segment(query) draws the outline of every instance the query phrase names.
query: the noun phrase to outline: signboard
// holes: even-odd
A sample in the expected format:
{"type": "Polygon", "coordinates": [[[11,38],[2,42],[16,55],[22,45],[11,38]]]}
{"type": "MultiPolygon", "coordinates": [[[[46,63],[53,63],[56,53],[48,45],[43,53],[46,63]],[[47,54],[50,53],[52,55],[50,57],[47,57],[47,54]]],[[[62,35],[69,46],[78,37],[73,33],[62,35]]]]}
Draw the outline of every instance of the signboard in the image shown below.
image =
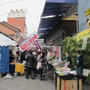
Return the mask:
{"type": "Polygon", "coordinates": [[[37,40],[36,39],[33,43],[28,46],[27,51],[28,51],[32,48],[36,49],[37,50],[41,48],[37,40]]]}
{"type": "Polygon", "coordinates": [[[36,49],[40,49],[40,46],[37,40],[35,40],[33,44],[33,46],[34,44],[36,49]]]}
{"type": "Polygon", "coordinates": [[[60,58],[59,57],[59,46],[56,46],[56,57],[60,58]]]}
{"type": "Polygon", "coordinates": [[[79,41],[84,38],[89,38],[90,36],[90,29],[88,29],[83,31],[79,33],[78,33],[76,37],[77,41],[79,41]]]}
{"type": "Polygon", "coordinates": [[[28,38],[30,39],[28,39],[19,46],[19,48],[22,52],[28,49],[29,47],[30,49],[30,45],[39,37],[35,34],[33,34],[33,35],[28,38]]]}
{"type": "Polygon", "coordinates": [[[84,39],[83,37],[82,49],[82,50],[86,50],[87,41],[87,37],[85,37],[84,39]]]}
{"type": "Polygon", "coordinates": [[[61,46],[56,46],[56,56],[59,60],[60,62],[61,60],[61,46]]]}

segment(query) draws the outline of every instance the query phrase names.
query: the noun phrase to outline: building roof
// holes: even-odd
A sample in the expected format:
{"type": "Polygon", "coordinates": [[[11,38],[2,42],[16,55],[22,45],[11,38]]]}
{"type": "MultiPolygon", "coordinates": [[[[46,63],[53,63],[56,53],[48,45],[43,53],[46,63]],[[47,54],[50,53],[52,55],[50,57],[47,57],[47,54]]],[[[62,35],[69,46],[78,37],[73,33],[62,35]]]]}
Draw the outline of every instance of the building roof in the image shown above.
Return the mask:
{"type": "Polygon", "coordinates": [[[20,29],[4,21],[2,23],[3,25],[8,27],[12,29],[13,30],[19,32],[17,31],[21,32],[20,29]]]}
{"type": "Polygon", "coordinates": [[[16,46],[17,45],[15,41],[11,40],[8,36],[0,32],[0,46],[16,46]]]}
{"type": "Polygon", "coordinates": [[[0,23],[0,32],[4,33],[8,35],[16,35],[16,32],[18,32],[9,27],[5,25],[1,22],[0,23]]]}

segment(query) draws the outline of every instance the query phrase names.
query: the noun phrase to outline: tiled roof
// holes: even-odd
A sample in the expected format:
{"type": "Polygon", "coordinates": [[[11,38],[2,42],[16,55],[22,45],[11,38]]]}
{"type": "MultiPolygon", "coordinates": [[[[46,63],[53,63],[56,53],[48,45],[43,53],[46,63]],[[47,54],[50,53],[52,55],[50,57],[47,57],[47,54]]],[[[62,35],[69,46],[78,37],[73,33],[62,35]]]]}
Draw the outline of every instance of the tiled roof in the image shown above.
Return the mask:
{"type": "Polygon", "coordinates": [[[2,23],[3,25],[8,27],[15,31],[19,31],[20,33],[20,29],[4,21],[2,23]]]}

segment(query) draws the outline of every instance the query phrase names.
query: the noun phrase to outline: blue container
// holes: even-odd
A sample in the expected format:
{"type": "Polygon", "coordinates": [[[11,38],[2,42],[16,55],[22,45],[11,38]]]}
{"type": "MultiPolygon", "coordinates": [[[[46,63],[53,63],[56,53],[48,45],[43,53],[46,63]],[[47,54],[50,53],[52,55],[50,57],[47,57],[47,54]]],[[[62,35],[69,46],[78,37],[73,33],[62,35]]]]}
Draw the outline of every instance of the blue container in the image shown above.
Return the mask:
{"type": "Polygon", "coordinates": [[[9,46],[2,46],[4,47],[0,46],[0,73],[8,73],[9,71],[9,46]]]}

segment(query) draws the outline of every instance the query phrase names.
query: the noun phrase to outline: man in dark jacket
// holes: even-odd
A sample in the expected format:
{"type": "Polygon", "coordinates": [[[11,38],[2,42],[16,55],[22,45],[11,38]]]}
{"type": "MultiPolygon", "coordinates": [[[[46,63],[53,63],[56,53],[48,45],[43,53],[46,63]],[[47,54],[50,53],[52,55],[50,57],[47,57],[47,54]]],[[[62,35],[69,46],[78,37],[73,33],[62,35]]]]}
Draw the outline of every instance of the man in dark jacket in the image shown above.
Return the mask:
{"type": "Polygon", "coordinates": [[[28,53],[26,60],[26,79],[30,78],[29,77],[30,72],[31,74],[31,78],[34,79],[35,79],[34,75],[35,71],[34,73],[35,67],[35,63],[36,65],[34,54],[33,56],[32,51],[31,49],[28,53]]]}
{"type": "Polygon", "coordinates": [[[81,54],[80,51],[77,51],[77,55],[75,59],[75,68],[78,76],[82,76],[83,69],[82,65],[83,67],[83,59],[81,54]]]}
{"type": "Polygon", "coordinates": [[[25,51],[21,53],[21,62],[22,64],[24,60],[25,62],[25,59],[26,51],[25,51]]]}

